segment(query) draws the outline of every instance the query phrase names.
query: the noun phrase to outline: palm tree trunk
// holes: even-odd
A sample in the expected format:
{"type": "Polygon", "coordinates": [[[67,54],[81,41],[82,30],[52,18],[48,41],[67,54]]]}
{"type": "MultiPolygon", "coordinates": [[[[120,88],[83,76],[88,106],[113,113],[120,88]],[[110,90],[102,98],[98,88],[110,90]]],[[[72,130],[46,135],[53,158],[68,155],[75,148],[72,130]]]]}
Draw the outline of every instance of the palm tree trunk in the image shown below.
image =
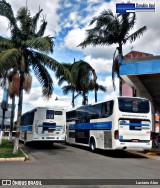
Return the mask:
{"type": "Polygon", "coordinates": [[[95,84],[95,104],[97,101],[97,94],[96,83],[95,84]]]}
{"type": "Polygon", "coordinates": [[[5,110],[3,108],[2,113],[3,111],[2,120],[1,128],[1,132],[0,135],[1,133],[0,138],[0,146],[2,144],[3,136],[3,130],[4,126],[5,114],[5,110]]]}
{"type": "Polygon", "coordinates": [[[20,128],[21,122],[22,108],[23,98],[24,78],[24,72],[20,72],[20,91],[19,95],[18,110],[17,119],[16,132],[14,145],[13,154],[17,154],[18,153],[19,145],[20,128]]]}
{"type": "Polygon", "coordinates": [[[88,100],[86,96],[86,93],[84,91],[82,94],[83,100],[82,101],[82,105],[84,105],[88,104],[88,100]]]}
{"type": "Polygon", "coordinates": [[[13,95],[12,98],[12,102],[11,113],[10,126],[10,135],[9,133],[10,137],[9,135],[9,141],[12,141],[12,135],[13,127],[14,119],[15,105],[15,95],[13,95]]]}
{"type": "MultiPolygon", "coordinates": [[[[118,57],[119,66],[122,62],[123,54],[122,49],[122,45],[123,44],[119,43],[119,50],[118,48],[119,54],[119,59],[118,57]]],[[[122,96],[122,79],[123,78],[119,77],[119,96],[122,96]]],[[[119,74],[119,73],[118,72],[118,74],[119,74]]]]}
{"type": "Polygon", "coordinates": [[[97,87],[96,89],[97,85],[96,80],[97,80],[97,76],[95,70],[93,69],[92,71],[93,75],[93,79],[95,87],[95,102],[97,102],[97,87]]]}
{"type": "Polygon", "coordinates": [[[72,92],[72,107],[75,107],[74,100],[74,89],[72,92]]]}

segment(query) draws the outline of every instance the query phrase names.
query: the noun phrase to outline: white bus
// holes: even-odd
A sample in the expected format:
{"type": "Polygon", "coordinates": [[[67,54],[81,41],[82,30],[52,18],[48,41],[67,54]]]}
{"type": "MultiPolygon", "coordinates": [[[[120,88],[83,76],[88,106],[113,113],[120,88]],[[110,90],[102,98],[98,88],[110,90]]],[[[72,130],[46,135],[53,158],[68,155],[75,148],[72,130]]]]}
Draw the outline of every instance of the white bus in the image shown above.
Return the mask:
{"type": "Polygon", "coordinates": [[[65,137],[66,117],[66,113],[64,109],[59,109],[43,107],[38,107],[36,108],[23,114],[21,119],[20,134],[20,140],[21,140],[25,143],[33,141],[39,141],[56,142],[65,141],[65,137]]]}
{"type": "Polygon", "coordinates": [[[149,100],[143,98],[133,97],[116,97],[109,100],[91,105],[82,106],[76,109],[66,112],[66,122],[67,120],[66,129],[66,143],[72,144],[76,144],[80,145],[89,146],[92,152],[98,148],[101,149],[109,149],[136,150],[150,150],[152,146],[151,136],[152,126],[152,114],[151,105],[149,100]]]}

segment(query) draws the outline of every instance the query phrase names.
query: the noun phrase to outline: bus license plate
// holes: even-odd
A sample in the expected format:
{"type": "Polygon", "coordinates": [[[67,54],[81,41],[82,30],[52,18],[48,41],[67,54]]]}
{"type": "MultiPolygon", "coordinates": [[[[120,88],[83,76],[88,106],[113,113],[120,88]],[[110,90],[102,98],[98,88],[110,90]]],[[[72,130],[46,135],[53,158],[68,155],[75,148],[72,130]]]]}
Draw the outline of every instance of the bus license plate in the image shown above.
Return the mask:
{"type": "Polygon", "coordinates": [[[55,131],[52,129],[48,129],[48,133],[51,133],[55,131]]]}
{"type": "Polygon", "coordinates": [[[135,139],[136,140],[132,140],[132,142],[139,142],[139,140],[135,139]]]}

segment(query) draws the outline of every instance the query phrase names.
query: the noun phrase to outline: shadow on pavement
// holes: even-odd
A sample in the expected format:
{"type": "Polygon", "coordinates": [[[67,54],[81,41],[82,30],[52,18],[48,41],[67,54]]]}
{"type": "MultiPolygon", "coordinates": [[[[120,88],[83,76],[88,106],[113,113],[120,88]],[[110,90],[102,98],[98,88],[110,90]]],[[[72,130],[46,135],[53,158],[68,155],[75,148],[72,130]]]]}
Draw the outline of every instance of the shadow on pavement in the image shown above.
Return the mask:
{"type": "Polygon", "coordinates": [[[29,147],[31,149],[38,149],[42,150],[55,149],[65,149],[66,148],[65,145],[60,144],[56,144],[55,142],[55,144],[51,142],[31,142],[27,143],[24,147],[23,142],[22,145],[23,149],[25,146],[26,148],[29,147]]]}
{"type": "MultiPolygon", "coordinates": [[[[118,158],[131,158],[144,159],[148,159],[148,157],[140,155],[141,154],[135,153],[131,153],[127,151],[121,150],[103,150],[97,149],[95,153],[94,151],[94,153],[102,155],[107,157],[118,158]]],[[[79,148],[77,149],[82,149],[88,151],[89,151],[89,148],[84,146],[70,145],[72,147],[79,148]]]]}

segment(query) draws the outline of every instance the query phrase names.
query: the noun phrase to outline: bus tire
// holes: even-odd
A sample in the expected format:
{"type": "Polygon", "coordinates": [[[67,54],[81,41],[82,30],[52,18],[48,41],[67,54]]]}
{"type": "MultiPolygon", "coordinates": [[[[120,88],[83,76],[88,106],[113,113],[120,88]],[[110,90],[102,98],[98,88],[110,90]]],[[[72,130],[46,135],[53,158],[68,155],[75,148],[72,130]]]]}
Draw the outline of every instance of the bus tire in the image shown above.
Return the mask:
{"type": "Polygon", "coordinates": [[[90,140],[90,150],[93,152],[97,151],[96,150],[96,146],[95,139],[92,137],[90,140]]]}

